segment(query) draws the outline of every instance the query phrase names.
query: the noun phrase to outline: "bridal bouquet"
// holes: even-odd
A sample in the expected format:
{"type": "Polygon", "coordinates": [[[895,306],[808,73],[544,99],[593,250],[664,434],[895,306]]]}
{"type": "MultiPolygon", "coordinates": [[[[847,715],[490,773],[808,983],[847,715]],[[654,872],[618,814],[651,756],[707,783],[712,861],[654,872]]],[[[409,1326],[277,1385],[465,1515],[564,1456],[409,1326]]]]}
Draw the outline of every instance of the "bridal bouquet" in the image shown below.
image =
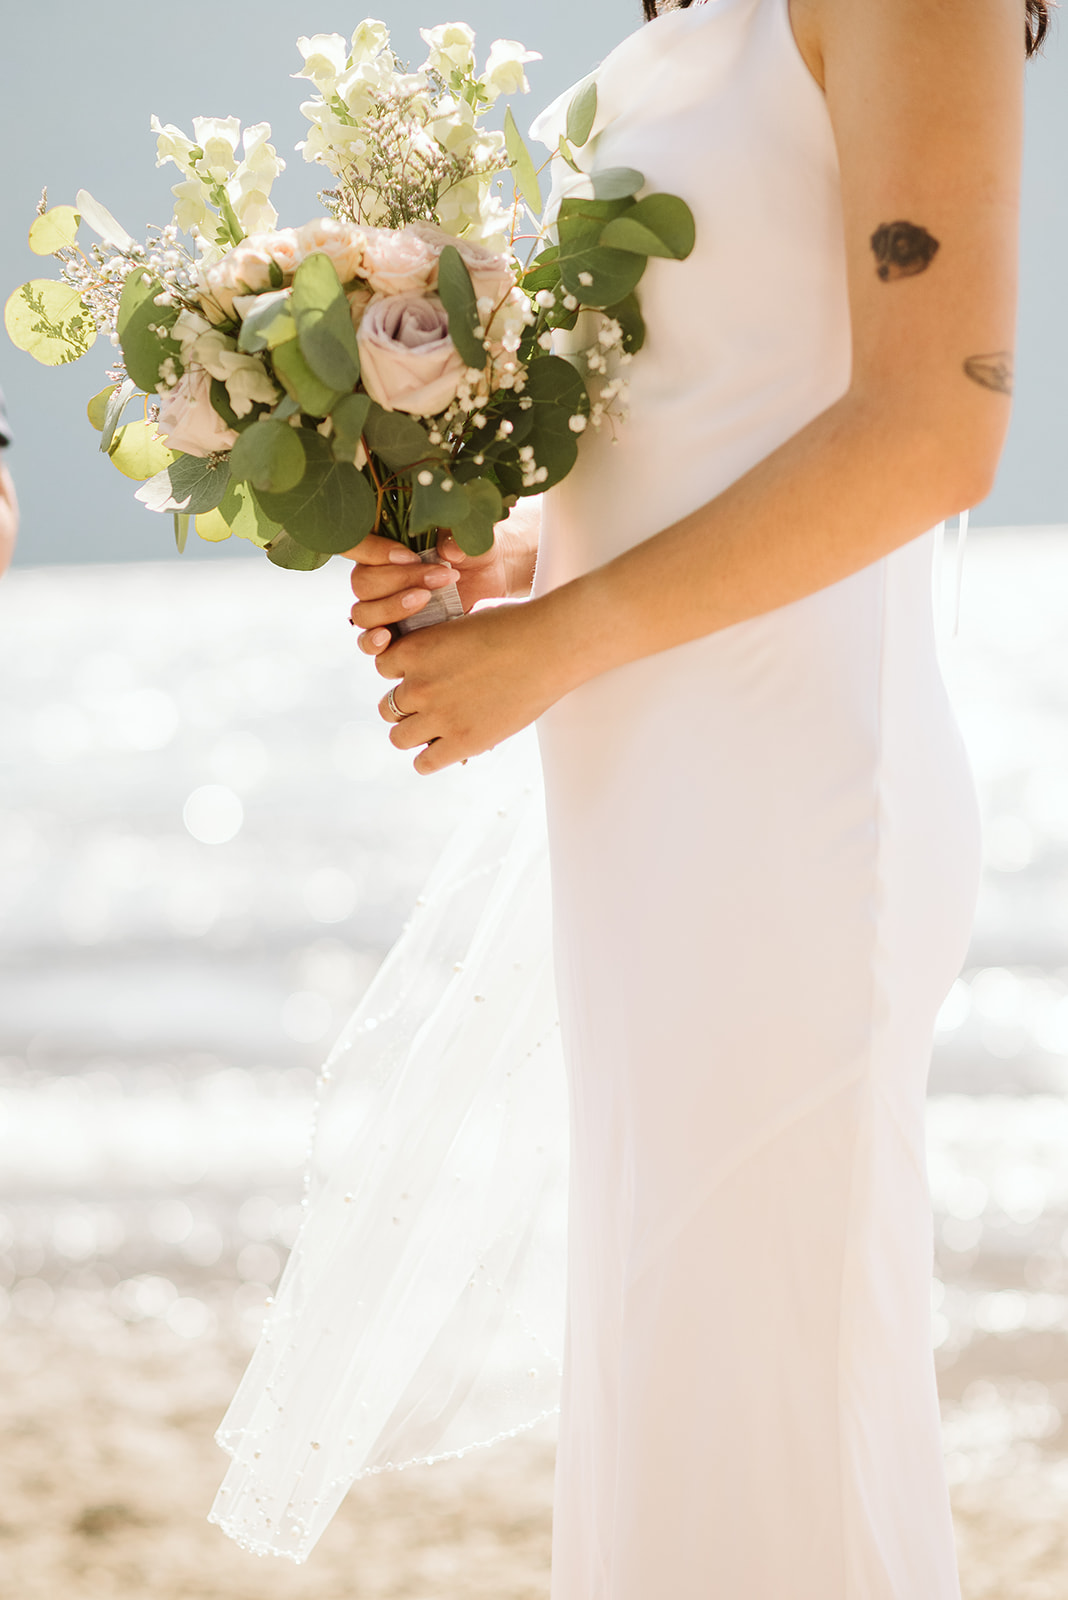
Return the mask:
{"type": "Polygon", "coordinates": [[[487,551],[506,507],[563,479],[575,463],[582,431],[620,412],[626,385],[619,371],[640,347],[644,331],[635,290],[651,255],[683,259],[694,246],[693,219],[681,199],[659,193],[638,199],[644,177],[621,167],[582,177],[573,152],[589,142],[597,112],[596,85],[588,82],[575,96],[556,158],[574,167],[578,188],[543,225],[540,178],[509,107],[498,130],[485,121],[510,94],[527,91],[524,64],[537,57],[511,41],[495,42],[480,72],[472,30],[458,22],[422,31],[430,53],[417,72],[402,67],[383,23],[367,19],[351,38],[323,34],[297,41],[315,94],[301,109],[312,125],[301,149],[334,180],[320,196],[328,216],[281,229],[269,193],[281,168],[266,122],[241,130],[237,119],[194,118],[192,138],[154,118],[158,160],[179,168],[173,220],[139,244],[84,190],[73,206],[41,207],[30,232],[31,250],[57,259],[60,277],[24,283],[6,302],[5,325],[15,344],[49,366],[76,360],[102,335],[116,350],[107,384],[87,406],[103,451],[122,473],[143,483],[136,497],[153,511],[173,514],[179,550],[192,520],[200,538],[249,538],[278,566],[312,570],[374,531],[422,552],[445,527],[472,556],[487,551]],[[556,332],[576,330],[583,312],[593,312],[567,357],[552,353],[556,332]],[[532,249],[524,265],[515,254],[526,221],[532,249]],[[99,240],[83,250],[77,237],[84,222],[99,240]]]}

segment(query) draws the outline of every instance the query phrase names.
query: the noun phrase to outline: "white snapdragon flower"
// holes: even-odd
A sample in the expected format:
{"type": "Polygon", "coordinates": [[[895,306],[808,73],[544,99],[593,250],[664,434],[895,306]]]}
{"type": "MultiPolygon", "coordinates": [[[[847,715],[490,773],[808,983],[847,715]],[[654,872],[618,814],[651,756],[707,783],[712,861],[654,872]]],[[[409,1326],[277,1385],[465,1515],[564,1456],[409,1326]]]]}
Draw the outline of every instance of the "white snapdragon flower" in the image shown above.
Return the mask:
{"type": "Polygon", "coordinates": [[[482,181],[476,176],[471,176],[456,183],[439,196],[437,208],[440,225],[448,234],[457,235],[466,234],[469,229],[479,230],[482,217],[482,181]]]}
{"type": "Polygon", "coordinates": [[[475,36],[473,30],[465,23],[457,22],[441,25],[432,29],[420,29],[421,36],[428,47],[429,53],[425,68],[437,73],[448,81],[454,72],[468,73],[473,71],[475,36]]]}
{"type": "Polygon", "coordinates": [[[324,97],[330,95],[338,78],[345,70],[348,63],[348,47],[343,37],[337,34],[319,34],[299,37],[296,44],[306,63],[299,73],[292,75],[297,78],[310,78],[324,97]]]}
{"type": "Polygon", "coordinates": [[[191,177],[173,186],[171,191],[175,201],[174,210],[174,222],[181,231],[188,232],[204,227],[210,219],[204,186],[198,178],[191,177]]]}
{"type": "Polygon", "coordinates": [[[523,69],[525,64],[542,59],[540,53],[527,50],[517,41],[496,40],[491,47],[482,80],[483,90],[493,103],[501,96],[529,92],[529,83],[523,69]]]}
{"type": "Polygon", "coordinates": [[[191,365],[201,367],[212,377],[224,382],[234,413],[240,417],[248,414],[255,402],[272,404],[278,399],[279,392],[269,377],[261,359],[238,351],[235,340],[215,328],[197,336],[191,348],[191,365]]]}
{"type": "Polygon", "coordinates": [[[195,140],[204,153],[197,165],[208,173],[215,182],[224,183],[237,167],[237,147],[241,132],[240,121],[237,117],[223,118],[195,117],[193,121],[195,140]]]}
{"type": "Polygon", "coordinates": [[[268,190],[261,186],[257,176],[243,167],[227,187],[227,193],[236,216],[246,235],[273,230],[278,222],[277,211],[270,201],[268,190]]]}
{"type": "Polygon", "coordinates": [[[366,19],[357,26],[352,36],[352,45],[351,58],[354,65],[374,60],[387,51],[390,44],[390,30],[383,22],[372,19],[366,19]]]}
{"type": "Polygon", "coordinates": [[[194,176],[191,154],[196,147],[181,130],[172,124],[161,125],[158,117],[153,114],[150,123],[151,131],[157,135],[157,168],[170,161],[174,163],[187,178],[194,176]]]}
{"type": "Polygon", "coordinates": [[[187,367],[193,363],[195,345],[200,337],[213,331],[211,323],[201,315],[188,309],[182,309],[171,330],[171,335],[181,346],[183,367],[187,367]]]}
{"type": "Polygon", "coordinates": [[[437,116],[429,125],[429,130],[437,142],[450,154],[462,157],[480,135],[473,108],[465,101],[447,97],[439,101],[436,108],[437,116]]]}
{"type": "Polygon", "coordinates": [[[244,155],[242,166],[255,173],[268,187],[285,168],[285,161],[279,158],[275,149],[269,142],[271,135],[271,125],[265,121],[246,128],[242,137],[244,155]]]}

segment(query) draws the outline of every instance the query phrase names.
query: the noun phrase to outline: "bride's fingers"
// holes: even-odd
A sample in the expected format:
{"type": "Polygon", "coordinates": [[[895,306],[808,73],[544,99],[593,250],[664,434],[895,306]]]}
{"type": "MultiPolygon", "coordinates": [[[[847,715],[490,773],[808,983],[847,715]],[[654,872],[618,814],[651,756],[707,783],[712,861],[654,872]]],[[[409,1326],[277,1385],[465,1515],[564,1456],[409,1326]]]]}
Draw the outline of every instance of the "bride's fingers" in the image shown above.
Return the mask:
{"type": "Polygon", "coordinates": [[[390,742],[399,750],[413,750],[429,743],[436,738],[429,724],[431,719],[418,713],[407,714],[401,722],[394,724],[389,733],[390,742]]]}
{"type": "Polygon", "coordinates": [[[396,541],[379,535],[369,534],[354,547],[342,553],[347,558],[366,565],[378,565],[409,566],[419,562],[418,555],[396,541]]]}
{"type": "Polygon", "coordinates": [[[372,602],[410,590],[434,590],[455,582],[458,575],[454,569],[446,563],[431,565],[419,564],[414,568],[379,565],[367,565],[356,563],[350,576],[350,585],[357,601],[372,602]]]}
{"type": "Polygon", "coordinates": [[[382,627],[416,614],[428,604],[431,597],[429,590],[412,588],[384,600],[360,602],[352,606],[350,614],[353,624],[362,629],[368,629],[382,627]]]}
{"type": "Polygon", "coordinates": [[[363,652],[376,657],[389,648],[393,640],[393,635],[388,628],[382,627],[360,633],[357,640],[358,646],[363,652]]]}
{"type": "Polygon", "coordinates": [[[452,741],[444,738],[437,738],[427,745],[416,757],[413,763],[414,769],[421,775],[429,775],[440,771],[453,764],[465,764],[468,757],[461,754],[459,750],[452,741]]]}

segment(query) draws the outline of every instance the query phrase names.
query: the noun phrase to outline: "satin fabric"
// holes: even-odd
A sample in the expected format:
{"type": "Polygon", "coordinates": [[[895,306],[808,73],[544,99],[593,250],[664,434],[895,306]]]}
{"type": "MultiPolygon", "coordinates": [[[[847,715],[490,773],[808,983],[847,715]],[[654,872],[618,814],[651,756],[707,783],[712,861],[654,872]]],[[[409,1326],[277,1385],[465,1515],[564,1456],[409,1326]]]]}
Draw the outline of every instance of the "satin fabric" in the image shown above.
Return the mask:
{"type": "MultiPolygon", "coordinates": [[[[929,534],[844,581],[767,615],[600,676],[560,702],[540,721],[554,898],[557,985],[571,1102],[569,1310],[553,1554],[554,1600],[957,1600],[957,1585],[930,1340],[931,1222],[924,1166],[923,1104],[934,1016],[965,954],[978,877],[978,823],[970,775],[935,660],[929,534]]],[[[640,289],[649,340],[632,367],[629,421],[585,440],[577,470],[548,496],[537,587],[541,593],[610,559],[710,499],[844,393],[850,377],[850,343],[839,175],[828,109],[792,38],[786,0],[719,0],[662,17],[625,42],[598,72],[599,112],[585,168],[637,167],[651,188],[682,194],[695,212],[698,245],[687,262],[652,260],[640,289]]],[[[560,134],[568,95],[534,129],[549,144],[560,134]]]]}

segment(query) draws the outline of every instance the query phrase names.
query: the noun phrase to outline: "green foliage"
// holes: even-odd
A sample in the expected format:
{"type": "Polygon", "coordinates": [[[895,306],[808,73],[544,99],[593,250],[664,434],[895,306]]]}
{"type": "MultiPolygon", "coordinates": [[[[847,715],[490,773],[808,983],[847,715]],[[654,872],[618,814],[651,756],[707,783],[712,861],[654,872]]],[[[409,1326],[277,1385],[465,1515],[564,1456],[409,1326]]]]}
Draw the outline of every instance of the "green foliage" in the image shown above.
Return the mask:
{"type": "Polygon", "coordinates": [[[136,481],[144,482],[170,466],[176,458],[158,434],[155,424],[144,420],[137,420],[116,430],[108,454],[114,466],[125,476],[136,481]]]}
{"type": "MultiPolygon", "coordinates": [[[[137,392],[137,385],[127,377],[120,386],[113,386],[110,391],[106,391],[109,395],[101,425],[101,436],[99,448],[104,453],[109,453],[116,433],[127,405],[137,392]]],[[[153,471],[162,469],[166,462],[160,462],[153,471]]]]}
{"type": "Polygon", "coordinates": [[[560,357],[548,355],[533,363],[529,371],[524,394],[538,406],[549,405],[561,405],[566,407],[569,415],[583,408],[586,392],[582,377],[571,363],[560,357]]]}
{"type": "Polygon", "coordinates": [[[209,393],[212,407],[215,411],[230,428],[239,433],[252,426],[269,408],[261,403],[254,403],[251,409],[243,416],[238,416],[234,410],[225,383],[221,380],[212,378],[209,393]]]}
{"type": "Polygon", "coordinates": [[[635,196],[645,184],[644,175],[637,170],[625,167],[616,167],[589,174],[594,191],[594,198],[598,200],[615,200],[635,196]]]}
{"type": "Polygon", "coordinates": [[[103,431],[107,418],[108,406],[111,399],[117,392],[119,386],[114,384],[106,387],[91,398],[86,407],[87,417],[92,427],[99,433],[103,431]]]}
{"type": "Polygon", "coordinates": [[[317,253],[306,258],[297,269],[292,286],[291,305],[300,351],[315,377],[324,385],[339,393],[352,392],[360,376],[359,354],[349,306],[332,261],[325,254],[317,253]]]}
{"type": "Polygon", "coordinates": [[[141,487],[135,497],[151,510],[161,512],[180,512],[194,516],[213,509],[220,503],[230,479],[228,458],[215,456],[203,458],[180,453],[171,465],[158,473],[141,487]]]}
{"type": "Polygon", "coordinates": [[[479,370],[487,364],[475,292],[469,271],[458,250],[450,244],[441,253],[438,272],[438,292],[448,317],[449,336],[467,366],[479,370]]]}
{"type": "Polygon", "coordinates": [[[298,341],[294,339],[272,350],[272,362],[275,373],[282,385],[303,412],[313,417],[326,418],[343,393],[320,380],[312,370],[305,357],[298,341]]]}
{"type": "Polygon", "coordinates": [[[123,254],[136,250],[135,242],[116,220],[108,210],[85,190],[80,188],[77,192],[75,199],[76,208],[82,219],[104,242],[112,245],[123,254]]]}
{"type": "Polygon", "coordinates": [[[283,534],[283,529],[266,514],[249,484],[231,480],[217,510],[225,520],[233,534],[264,548],[283,534]]]}
{"type": "Polygon", "coordinates": [[[392,471],[404,470],[416,463],[440,459],[443,454],[442,448],[432,446],[425,428],[414,417],[402,412],[387,412],[376,404],[370,404],[364,425],[363,433],[368,449],[392,471]]]}
{"type": "Polygon", "coordinates": [[[269,560],[277,566],[287,570],[308,571],[316,570],[326,564],[331,558],[329,553],[314,552],[294,539],[286,532],[282,531],[273,541],[264,547],[269,560]]]}
{"type": "Polygon", "coordinates": [[[127,372],[138,388],[150,394],[157,391],[161,366],[168,357],[180,365],[181,349],[177,342],[165,335],[178,317],[178,307],[174,305],[157,306],[154,299],[164,290],[161,282],[144,269],[135,268],[126,278],[120,300],[117,321],[117,331],[127,372]]]}
{"type": "Polygon", "coordinates": [[[632,294],[623,301],[606,309],[605,314],[620,324],[623,332],[623,349],[629,353],[635,353],[643,347],[646,335],[646,328],[637,294],[632,294]]]}
{"type": "Polygon", "coordinates": [[[351,394],[343,397],[330,413],[334,431],[331,440],[331,449],[336,460],[354,463],[371,407],[370,398],[364,394],[351,394]]]}
{"type": "Polygon", "coordinates": [[[33,280],[16,289],[5,304],[4,319],[6,331],[14,344],[45,366],[65,365],[78,359],[92,347],[97,335],[92,315],[77,290],[66,284],[51,280],[33,280]]]}
{"type": "Polygon", "coordinates": [[[36,218],[29,231],[29,245],[33,253],[44,257],[74,246],[81,217],[73,206],[56,206],[36,218]]]}
{"type": "Polygon", "coordinates": [[[528,148],[519,131],[510,106],[505,112],[504,127],[505,144],[511,165],[516,190],[535,217],[540,214],[543,202],[537,170],[528,148]]]}
{"type": "Polygon", "coordinates": [[[445,469],[426,469],[415,477],[409,531],[414,535],[432,533],[448,528],[462,551],[471,556],[481,555],[493,546],[495,525],[505,513],[499,488],[485,476],[462,482],[445,469]],[[431,480],[425,484],[419,480],[424,476],[431,480]]]}
{"type": "Polygon", "coordinates": [[[598,102],[598,92],[596,80],[591,78],[581,85],[569,105],[566,120],[566,137],[570,144],[579,147],[585,145],[591,135],[597,112],[598,102]]]}
{"type": "Polygon", "coordinates": [[[260,294],[257,298],[256,304],[248,309],[242,322],[238,338],[238,350],[247,353],[255,353],[266,348],[271,349],[297,337],[297,326],[290,303],[290,291],[282,290],[260,294]]]}
{"type": "Polygon", "coordinates": [[[338,553],[354,546],[374,528],[377,509],[376,496],[367,479],[350,463],[335,460],[330,443],[320,435],[307,430],[303,441],[307,459],[304,475],[296,486],[285,492],[256,491],[256,498],[268,516],[286,529],[287,533],[309,550],[327,554],[338,553]]]}
{"type": "Polygon", "coordinates": [[[624,299],[634,291],[644,271],[646,261],[628,251],[606,248],[600,242],[607,225],[632,207],[626,200],[600,201],[593,199],[569,198],[562,203],[558,223],[560,246],[558,261],[563,287],[587,306],[606,307],[624,299]]]}
{"type": "Polygon", "coordinates": [[[256,490],[284,493],[296,487],[304,476],[305,452],[300,430],[296,430],[286,423],[262,418],[240,434],[230,453],[230,473],[233,480],[250,482],[256,490]]]}
{"type": "Polygon", "coordinates": [[[526,292],[533,293],[545,289],[555,289],[560,281],[560,270],[559,265],[560,247],[555,245],[549,247],[537,255],[531,265],[524,274],[522,285],[526,292]]]}
{"type": "Polygon", "coordinates": [[[179,554],[183,554],[186,547],[190,517],[186,514],[176,512],[173,518],[175,541],[179,554]]]}
{"type": "Polygon", "coordinates": [[[638,202],[624,215],[614,220],[603,230],[602,243],[607,246],[647,256],[659,256],[679,260],[686,259],[693,250],[695,242],[695,222],[689,207],[678,197],[666,194],[653,194],[638,202]]]}

